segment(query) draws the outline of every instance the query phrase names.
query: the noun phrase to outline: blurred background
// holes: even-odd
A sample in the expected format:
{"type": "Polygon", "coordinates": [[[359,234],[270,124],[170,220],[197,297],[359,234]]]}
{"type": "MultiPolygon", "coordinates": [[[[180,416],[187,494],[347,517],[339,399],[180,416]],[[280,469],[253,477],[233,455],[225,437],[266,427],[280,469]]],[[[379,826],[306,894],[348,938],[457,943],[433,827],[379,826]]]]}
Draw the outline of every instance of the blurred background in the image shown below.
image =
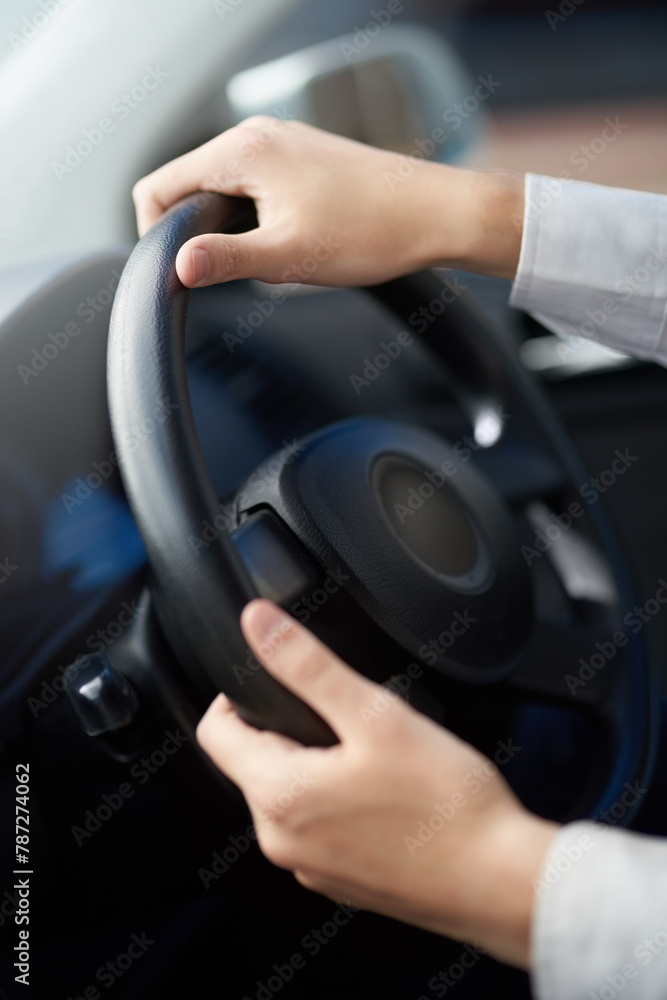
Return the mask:
{"type": "Polygon", "coordinates": [[[663,3],[625,3],[596,0],[525,0],[508,3],[442,0],[236,0],[4,0],[0,16],[0,266],[133,242],[135,235],[129,189],[143,173],[207,139],[253,110],[278,109],[371,142],[423,156],[434,128],[446,131],[430,155],[487,168],[502,167],[667,192],[667,10],[663,3]],[[607,119],[617,124],[612,141],[607,119]]]}
{"type": "MultiPolygon", "coordinates": [[[[143,588],[145,553],[116,471],[73,511],[64,501],[94,469],[109,467],[113,446],[105,397],[105,352],[111,293],[136,233],[130,189],[138,178],[255,112],[301,119],[398,152],[397,170],[412,170],[417,157],[667,192],[667,8],[661,3],[615,3],[598,0],[525,0],[511,3],[464,0],[1,0],[0,16],[0,555],[21,566],[2,587],[0,634],[2,680],[0,750],[19,745],[36,772],[33,830],[40,856],[35,963],[45,984],[34,1000],[81,996],[102,962],[123,951],[131,933],[153,929],[160,942],[115,989],[126,1000],[209,994],[223,967],[225,997],[238,996],[291,950],[311,921],[318,927],[331,917],[331,906],[253,853],[210,891],[196,872],[250,822],[239,801],[212,793],[208,775],[187,750],[82,851],[70,833],[73,824],[125,779],[126,768],[83,733],[64,696],[41,714],[27,706],[106,627],[143,588]],[[76,317],[89,333],[70,342],[61,331],[76,317]]],[[[432,354],[418,343],[359,397],[351,391],[349,375],[399,330],[399,319],[361,292],[312,290],[290,296],[238,352],[221,339],[247,313],[249,296],[269,294],[248,283],[231,283],[193,293],[189,317],[188,378],[200,442],[217,496],[231,496],[237,484],[284,444],[343,416],[402,412],[456,442],[473,427],[432,354]]],[[[565,345],[537,322],[507,305],[509,281],[465,275],[470,304],[503,346],[536,375],[591,473],[607,468],[616,448],[628,449],[643,460],[604,499],[642,600],[652,596],[665,572],[667,371],[571,338],[565,345]]],[[[298,982],[299,997],[352,997],[349,969],[359,970],[356,996],[415,997],[462,952],[460,946],[360,913],[353,925],[298,982]]],[[[571,775],[586,781],[597,729],[582,724],[578,706],[533,713],[529,710],[501,733],[530,740],[525,781],[537,796],[569,799],[571,775]]],[[[521,974],[485,959],[455,992],[460,1000],[528,997],[528,985],[521,974]]],[[[646,629],[647,646],[667,685],[667,615],[646,629]]],[[[664,813],[665,789],[657,782],[642,815],[645,826],[664,813]]],[[[494,697],[487,717],[478,697],[466,702],[478,728],[506,709],[494,697]]],[[[11,882],[0,875],[1,932],[11,882]]]]}

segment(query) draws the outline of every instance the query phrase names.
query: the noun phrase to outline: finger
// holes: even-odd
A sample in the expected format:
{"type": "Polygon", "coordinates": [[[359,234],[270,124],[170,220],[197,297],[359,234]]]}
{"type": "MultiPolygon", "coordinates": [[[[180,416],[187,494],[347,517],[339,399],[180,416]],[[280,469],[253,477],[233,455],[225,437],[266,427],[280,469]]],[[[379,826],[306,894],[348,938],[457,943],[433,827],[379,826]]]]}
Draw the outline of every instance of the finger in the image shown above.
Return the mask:
{"type": "Polygon", "coordinates": [[[301,745],[281,735],[266,731],[260,731],[244,722],[238,715],[233,705],[225,695],[220,693],[212,703],[198,724],[196,733],[199,744],[219,768],[245,791],[244,785],[250,776],[262,771],[267,774],[278,770],[281,761],[289,756],[292,762],[295,749],[303,749],[301,745]]]}
{"type": "MultiPolygon", "coordinates": [[[[169,162],[137,182],[132,192],[136,210],[138,231],[141,237],[153,225],[168,208],[185,195],[198,191],[214,191],[235,195],[252,195],[251,191],[246,190],[243,178],[244,166],[252,149],[249,145],[249,137],[254,121],[249,120],[228,130],[197,148],[169,162]]],[[[266,127],[276,135],[285,128],[285,124],[270,118],[255,119],[257,127],[266,121],[266,127]]]]}
{"type": "Polygon", "coordinates": [[[239,235],[207,234],[191,239],[180,248],[176,261],[176,269],[181,282],[188,287],[204,286],[239,278],[261,277],[269,266],[276,266],[277,249],[272,246],[273,241],[265,229],[257,228],[239,235]]]}
{"type": "Polygon", "coordinates": [[[217,138],[204,145],[166,164],[138,181],[134,186],[132,193],[136,211],[138,232],[141,237],[171,205],[186,195],[200,190],[211,190],[235,194],[239,183],[235,168],[226,161],[224,148],[220,148],[222,136],[217,138]]]}
{"type": "Polygon", "coordinates": [[[269,600],[257,599],[246,605],[241,617],[241,623],[245,636],[257,658],[277,679],[315,709],[340,737],[357,735],[367,731],[362,718],[362,708],[369,705],[382,689],[364,678],[341,660],[310,632],[269,600]]]}

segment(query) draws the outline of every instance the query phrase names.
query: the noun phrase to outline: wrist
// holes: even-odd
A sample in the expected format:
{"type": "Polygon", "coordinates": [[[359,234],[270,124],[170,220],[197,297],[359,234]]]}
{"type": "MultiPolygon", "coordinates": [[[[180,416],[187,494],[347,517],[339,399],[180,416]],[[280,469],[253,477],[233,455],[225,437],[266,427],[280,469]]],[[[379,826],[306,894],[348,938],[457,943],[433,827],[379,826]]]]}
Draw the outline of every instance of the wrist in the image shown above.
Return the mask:
{"type": "Polygon", "coordinates": [[[469,899],[471,910],[471,921],[475,926],[476,937],[499,960],[528,970],[530,963],[531,930],[536,897],[535,886],[551,844],[560,828],[558,824],[543,819],[520,809],[487,826],[477,851],[477,874],[469,899]]]}
{"type": "Polygon", "coordinates": [[[525,193],[525,176],[504,171],[490,172],[474,172],[471,184],[474,204],[475,222],[471,231],[470,258],[480,273],[513,280],[518,268],[523,232],[525,193]]]}
{"type": "Polygon", "coordinates": [[[514,279],[518,266],[523,229],[525,179],[522,175],[503,171],[476,171],[429,163],[431,169],[423,193],[428,201],[427,244],[421,249],[425,260],[422,266],[450,267],[490,276],[514,279]]]}

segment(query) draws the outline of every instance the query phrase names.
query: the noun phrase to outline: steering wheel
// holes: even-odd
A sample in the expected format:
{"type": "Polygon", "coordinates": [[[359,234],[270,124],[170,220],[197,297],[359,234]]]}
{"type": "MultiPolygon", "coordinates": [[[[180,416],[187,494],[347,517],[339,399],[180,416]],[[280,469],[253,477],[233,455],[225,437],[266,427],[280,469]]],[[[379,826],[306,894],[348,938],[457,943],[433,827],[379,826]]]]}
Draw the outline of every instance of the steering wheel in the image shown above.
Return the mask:
{"type": "MultiPolygon", "coordinates": [[[[252,659],[238,624],[243,606],[260,594],[288,608],[305,595],[318,607],[308,626],[357,669],[380,682],[391,678],[416,706],[450,725],[459,705],[474,713],[475,701],[529,697],[545,705],[583,706],[597,733],[593,754],[595,779],[585,784],[562,818],[601,814],[619,801],[627,782],[649,783],[658,725],[659,686],[638,634],[630,634],[622,619],[634,603],[629,576],[601,504],[586,502],[580,489],[588,477],[544,395],[469,302],[451,292],[443,309],[443,284],[430,271],[366,289],[384,307],[406,319],[428,303],[433,307],[421,338],[446,369],[448,385],[470,417],[475,435],[463,446],[402,418],[358,417],[323,427],[267,463],[237,489],[231,524],[210,484],[196,436],[186,381],[184,337],[188,292],[175,273],[175,256],[186,239],[211,231],[240,232],[257,224],[250,200],[201,193],[181,200],[138,242],[121,276],[111,318],[108,352],[108,392],[111,421],[123,483],[151,565],[150,595],[158,627],[189,683],[204,701],[223,690],[252,725],[279,731],[307,745],[329,745],[337,739],[326,723],[252,659]]],[[[624,810],[623,822],[629,822],[637,803],[624,810]]]]}

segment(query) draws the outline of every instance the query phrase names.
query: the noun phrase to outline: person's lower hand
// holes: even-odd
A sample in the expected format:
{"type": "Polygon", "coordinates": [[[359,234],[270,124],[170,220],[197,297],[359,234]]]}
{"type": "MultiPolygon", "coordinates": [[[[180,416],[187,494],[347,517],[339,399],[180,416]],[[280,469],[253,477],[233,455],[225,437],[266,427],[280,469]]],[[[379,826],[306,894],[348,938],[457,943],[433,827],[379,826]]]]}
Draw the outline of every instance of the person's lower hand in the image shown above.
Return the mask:
{"type": "Polygon", "coordinates": [[[355,286],[378,283],[429,266],[448,266],[513,278],[519,260],[524,179],[514,174],[473,171],[410,158],[354,142],[298,122],[286,122],[268,117],[252,117],[140,180],[133,190],[140,236],[177,200],[195,191],[215,191],[254,199],[260,227],[241,235],[208,234],[191,239],[180,249],[176,263],[179,278],[186,286],[207,285],[232,279],[252,277],[272,283],[308,283],[331,286],[355,286]]]}
{"type": "Polygon", "coordinates": [[[557,827],[526,812],[496,769],[476,750],[347,666],[303,627],[267,600],[254,600],[244,610],[241,627],[254,653],[272,674],[314,708],[331,726],[341,742],[330,748],[308,748],[273,732],[260,732],[242,721],[227,698],[220,694],[201,721],[197,733],[200,744],[220,768],[241,787],[251,811],[261,849],[273,863],[293,871],[304,887],[460,940],[475,940],[503,960],[527,967],[534,892],[532,886],[557,827]]]}

